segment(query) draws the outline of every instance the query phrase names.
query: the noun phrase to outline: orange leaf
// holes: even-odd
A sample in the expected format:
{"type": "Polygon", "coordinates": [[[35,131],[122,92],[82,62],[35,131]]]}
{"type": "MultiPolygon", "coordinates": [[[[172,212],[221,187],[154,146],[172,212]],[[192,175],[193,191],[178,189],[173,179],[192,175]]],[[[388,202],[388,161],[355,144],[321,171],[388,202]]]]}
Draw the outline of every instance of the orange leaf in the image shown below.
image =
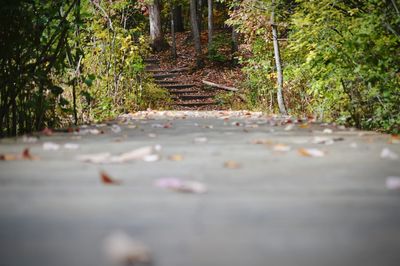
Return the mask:
{"type": "Polygon", "coordinates": [[[27,160],[38,160],[39,158],[40,157],[34,156],[31,154],[29,149],[27,148],[23,150],[22,155],[22,159],[27,160]]]}
{"type": "Polygon", "coordinates": [[[100,173],[101,180],[104,184],[111,185],[118,185],[122,183],[119,181],[117,181],[110,177],[106,172],[102,171],[100,173]]]}

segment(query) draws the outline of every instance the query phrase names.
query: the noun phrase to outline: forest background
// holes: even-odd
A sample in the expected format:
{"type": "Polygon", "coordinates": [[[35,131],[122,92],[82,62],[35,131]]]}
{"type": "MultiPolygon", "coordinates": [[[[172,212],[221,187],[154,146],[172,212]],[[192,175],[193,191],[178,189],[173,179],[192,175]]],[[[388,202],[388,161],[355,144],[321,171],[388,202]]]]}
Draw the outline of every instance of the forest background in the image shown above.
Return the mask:
{"type": "MultiPolygon", "coordinates": [[[[3,0],[0,9],[0,136],[11,136],[51,128],[100,121],[115,117],[119,114],[148,108],[167,109],[170,98],[167,91],[155,85],[146,73],[144,60],[153,51],[173,48],[173,32],[188,29],[193,37],[187,45],[195,45],[197,62],[195,69],[201,68],[204,61],[240,68],[244,78],[240,85],[240,96],[245,98],[244,103],[223,107],[286,113],[295,116],[312,116],[322,121],[332,121],[361,128],[400,133],[400,0],[219,0],[155,1],[111,0],[55,0],[51,1],[27,0],[3,0]],[[155,6],[160,12],[160,39],[155,40],[149,30],[155,6]],[[208,45],[197,46],[200,41],[195,38],[203,32],[208,32],[208,45]],[[279,94],[284,108],[279,104],[279,94]]],[[[234,98],[238,96],[233,93],[228,96],[234,98]]]]}

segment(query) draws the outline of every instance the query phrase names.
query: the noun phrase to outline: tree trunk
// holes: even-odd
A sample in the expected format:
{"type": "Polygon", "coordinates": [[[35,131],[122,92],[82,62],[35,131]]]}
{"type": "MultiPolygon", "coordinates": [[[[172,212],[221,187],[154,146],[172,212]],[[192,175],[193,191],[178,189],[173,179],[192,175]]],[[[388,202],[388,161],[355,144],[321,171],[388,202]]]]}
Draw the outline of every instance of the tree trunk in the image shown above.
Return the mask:
{"type": "Polygon", "coordinates": [[[196,55],[196,59],[197,67],[199,68],[203,67],[202,53],[201,46],[200,34],[198,24],[196,13],[196,0],[190,0],[190,15],[192,31],[195,49],[196,55]]]}
{"type": "Polygon", "coordinates": [[[153,4],[149,5],[150,30],[150,34],[151,46],[154,51],[160,51],[164,50],[168,48],[168,44],[165,40],[163,34],[161,24],[161,15],[160,17],[161,9],[161,1],[159,0],[153,0],[153,4]]]}
{"type": "Polygon", "coordinates": [[[283,115],[287,115],[287,113],[284,101],[283,94],[282,89],[283,91],[283,73],[281,63],[279,47],[277,28],[276,24],[274,22],[274,15],[275,17],[274,10],[274,1],[272,1],[271,22],[272,32],[273,38],[274,54],[276,67],[277,75],[277,99],[280,112],[283,115]]]}
{"type": "Polygon", "coordinates": [[[213,0],[208,0],[208,47],[210,52],[211,44],[212,46],[213,32],[213,0]]]}
{"type": "Polygon", "coordinates": [[[183,32],[185,31],[184,26],[184,19],[182,13],[182,6],[180,5],[175,5],[173,9],[174,17],[174,26],[175,32],[183,32]]]}
{"type": "Polygon", "coordinates": [[[171,49],[172,57],[175,61],[177,58],[176,43],[175,28],[175,24],[174,11],[175,7],[171,0],[169,0],[170,6],[170,11],[171,29],[172,46],[171,49]]]}
{"type": "Polygon", "coordinates": [[[197,13],[196,11],[197,15],[196,14],[197,18],[197,19],[199,31],[201,34],[202,28],[202,15],[203,5],[203,1],[201,0],[197,0],[197,13]]]}

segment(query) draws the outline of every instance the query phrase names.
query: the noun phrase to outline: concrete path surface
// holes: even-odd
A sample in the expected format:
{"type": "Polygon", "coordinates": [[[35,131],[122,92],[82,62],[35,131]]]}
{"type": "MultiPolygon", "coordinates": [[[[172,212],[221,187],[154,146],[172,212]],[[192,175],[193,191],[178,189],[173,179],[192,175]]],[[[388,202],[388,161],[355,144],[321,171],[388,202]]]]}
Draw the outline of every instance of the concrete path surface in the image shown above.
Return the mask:
{"type": "Polygon", "coordinates": [[[151,252],[152,266],[354,266],[358,265],[395,266],[400,265],[400,192],[399,188],[400,164],[400,146],[398,137],[370,132],[363,132],[337,126],[269,117],[258,113],[236,112],[147,112],[125,115],[112,123],[82,127],[76,132],[39,134],[35,137],[0,140],[0,254],[0,266],[111,266],[109,253],[135,253],[131,240],[137,241],[151,252]],[[117,230],[128,239],[105,245],[105,240],[114,235],[117,230]]]}

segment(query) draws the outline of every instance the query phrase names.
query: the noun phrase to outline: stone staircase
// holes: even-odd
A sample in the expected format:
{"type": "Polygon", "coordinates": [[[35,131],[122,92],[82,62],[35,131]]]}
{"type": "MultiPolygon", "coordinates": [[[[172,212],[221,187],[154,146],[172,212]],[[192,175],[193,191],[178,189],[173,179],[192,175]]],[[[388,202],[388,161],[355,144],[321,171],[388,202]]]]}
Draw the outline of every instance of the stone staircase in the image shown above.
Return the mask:
{"type": "Polygon", "coordinates": [[[146,66],[146,71],[153,77],[156,84],[165,89],[168,90],[171,95],[172,101],[172,107],[176,109],[198,109],[215,108],[216,102],[214,98],[215,96],[215,92],[204,89],[203,86],[192,83],[188,83],[181,81],[186,79],[190,72],[190,68],[183,67],[165,70],[160,68],[158,59],[150,58],[145,60],[146,66]]]}

